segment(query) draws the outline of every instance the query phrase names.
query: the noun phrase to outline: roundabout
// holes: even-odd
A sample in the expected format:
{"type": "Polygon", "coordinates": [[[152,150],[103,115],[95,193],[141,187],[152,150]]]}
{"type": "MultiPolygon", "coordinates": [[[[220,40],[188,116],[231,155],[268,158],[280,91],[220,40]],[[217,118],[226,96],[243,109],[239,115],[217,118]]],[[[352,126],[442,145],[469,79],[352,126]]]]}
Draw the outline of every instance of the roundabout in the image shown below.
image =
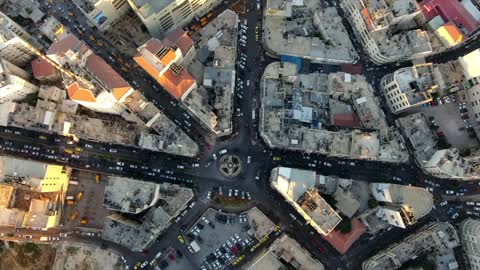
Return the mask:
{"type": "Polygon", "coordinates": [[[225,155],[220,158],[218,168],[220,172],[220,174],[226,177],[231,178],[238,176],[241,173],[242,169],[242,163],[240,157],[236,155],[225,155]]]}

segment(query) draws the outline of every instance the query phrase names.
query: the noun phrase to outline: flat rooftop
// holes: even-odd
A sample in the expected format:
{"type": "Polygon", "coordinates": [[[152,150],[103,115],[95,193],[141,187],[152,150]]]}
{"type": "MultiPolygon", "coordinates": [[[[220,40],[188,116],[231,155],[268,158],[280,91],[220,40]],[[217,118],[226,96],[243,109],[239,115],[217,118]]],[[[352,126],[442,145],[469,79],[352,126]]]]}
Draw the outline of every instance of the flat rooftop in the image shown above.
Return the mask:
{"type": "Polygon", "coordinates": [[[327,236],[338,224],[341,220],[340,216],[334,210],[319,194],[315,182],[316,181],[315,172],[311,171],[295,169],[283,167],[272,169],[271,183],[272,187],[278,191],[306,220],[311,221],[311,225],[320,233],[327,236]]]}
{"type": "Polygon", "coordinates": [[[425,226],[416,233],[410,235],[398,243],[392,245],[365,261],[363,262],[362,267],[363,270],[376,270],[397,269],[404,263],[424,253],[433,248],[443,251],[454,248],[460,244],[458,236],[454,227],[445,221],[440,223],[431,223],[425,226]]]}
{"type": "Polygon", "coordinates": [[[264,254],[246,268],[246,270],[275,270],[285,268],[287,264],[296,269],[309,270],[321,270],[325,269],[322,263],[311,257],[308,251],[301,246],[298,242],[284,234],[275,240],[264,254]]]}
{"type": "Polygon", "coordinates": [[[149,243],[153,241],[170,225],[173,218],[180,214],[181,211],[187,207],[187,203],[192,200],[194,194],[191,189],[168,183],[163,183],[159,184],[155,184],[158,199],[154,207],[150,207],[145,214],[126,217],[118,213],[115,213],[107,217],[105,221],[105,228],[102,237],[107,240],[120,244],[134,251],[139,251],[146,247],[149,243]]]}
{"type": "Polygon", "coordinates": [[[397,130],[388,126],[378,98],[374,95],[374,91],[363,76],[349,74],[344,72],[332,73],[327,75],[318,73],[302,74],[297,74],[294,64],[274,62],[267,66],[260,82],[261,94],[260,130],[262,136],[271,147],[295,149],[329,155],[362,159],[375,159],[390,162],[402,162],[408,159],[408,154],[404,145],[403,140],[397,130]],[[359,128],[367,128],[372,130],[362,132],[359,128]]]}
{"type": "Polygon", "coordinates": [[[402,130],[406,137],[410,142],[414,149],[415,158],[419,164],[425,165],[437,150],[437,136],[435,132],[430,128],[430,124],[426,116],[422,113],[417,113],[403,117],[396,120],[397,124],[402,130]]]}
{"type": "Polygon", "coordinates": [[[262,212],[256,207],[254,207],[243,214],[246,214],[247,218],[249,224],[254,224],[257,226],[250,226],[253,231],[255,237],[259,240],[268,235],[275,230],[276,225],[262,212]]]}
{"type": "Polygon", "coordinates": [[[269,51],[279,55],[290,55],[310,59],[314,61],[337,63],[351,63],[355,61],[357,54],[352,44],[340,17],[335,8],[329,7],[324,8],[321,1],[306,0],[302,1],[268,0],[265,14],[264,27],[264,35],[263,40],[269,51]]]}
{"type": "Polygon", "coordinates": [[[38,162],[20,159],[12,158],[4,156],[0,156],[0,175],[1,179],[0,181],[5,182],[14,179],[23,179],[27,181],[34,179],[42,180],[45,176],[47,169],[47,164],[38,162]]]}
{"type": "Polygon", "coordinates": [[[198,48],[207,47],[209,51],[213,52],[219,46],[236,47],[237,33],[238,15],[230,9],[227,9],[198,31],[194,33],[191,37],[196,44],[197,44],[198,48]]]}
{"type": "Polygon", "coordinates": [[[155,204],[156,200],[158,200],[158,192],[159,186],[153,183],[122,177],[109,176],[108,179],[108,183],[105,188],[103,205],[108,209],[118,211],[125,213],[130,213],[137,214],[147,209],[155,204]]]}

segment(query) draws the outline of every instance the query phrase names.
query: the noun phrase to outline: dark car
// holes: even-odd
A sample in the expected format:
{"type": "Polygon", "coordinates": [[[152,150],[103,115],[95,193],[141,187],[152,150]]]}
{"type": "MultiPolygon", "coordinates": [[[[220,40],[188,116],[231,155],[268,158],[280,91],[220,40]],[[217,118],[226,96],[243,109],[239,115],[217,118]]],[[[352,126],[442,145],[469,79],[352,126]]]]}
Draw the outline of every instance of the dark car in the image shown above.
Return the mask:
{"type": "Polygon", "coordinates": [[[183,253],[179,250],[177,248],[176,253],[176,254],[178,258],[182,258],[183,257],[183,253]]]}
{"type": "Polygon", "coordinates": [[[165,268],[168,267],[169,264],[168,263],[166,260],[162,260],[159,265],[160,265],[161,268],[165,268]]]}

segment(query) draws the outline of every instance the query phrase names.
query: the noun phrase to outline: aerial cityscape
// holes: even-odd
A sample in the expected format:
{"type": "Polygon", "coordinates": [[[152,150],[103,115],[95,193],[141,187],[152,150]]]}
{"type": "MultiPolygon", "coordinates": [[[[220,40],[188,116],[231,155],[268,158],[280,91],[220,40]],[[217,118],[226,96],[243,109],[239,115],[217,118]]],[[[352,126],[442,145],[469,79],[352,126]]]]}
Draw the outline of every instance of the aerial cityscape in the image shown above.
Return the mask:
{"type": "Polygon", "coordinates": [[[480,0],[0,0],[0,270],[166,270],[480,270],[480,0]]]}

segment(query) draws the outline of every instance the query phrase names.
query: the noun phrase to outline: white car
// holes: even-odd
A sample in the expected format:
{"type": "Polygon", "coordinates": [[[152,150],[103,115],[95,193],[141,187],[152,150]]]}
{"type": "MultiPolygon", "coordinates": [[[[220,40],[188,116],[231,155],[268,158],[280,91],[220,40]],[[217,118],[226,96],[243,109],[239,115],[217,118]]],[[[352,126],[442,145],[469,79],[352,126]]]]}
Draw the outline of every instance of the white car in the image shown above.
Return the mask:
{"type": "Polygon", "coordinates": [[[210,199],[211,197],[211,191],[208,191],[207,195],[207,199],[210,199]]]}
{"type": "Polygon", "coordinates": [[[223,149],[219,151],[219,155],[220,153],[222,155],[227,153],[227,150],[225,149],[223,149]]]}
{"type": "Polygon", "coordinates": [[[212,156],[215,161],[217,158],[216,154],[213,154],[212,156]]]}
{"type": "Polygon", "coordinates": [[[197,201],[192,201],[189,206],[189,208],[191,208],[195,206],[196,202],[197,201]]]}
{"type": "Polygon", "coordinates": [[[447,205],[447,201],[442,201],[440,204],[440,206],[444,206],[447,205]]]}

